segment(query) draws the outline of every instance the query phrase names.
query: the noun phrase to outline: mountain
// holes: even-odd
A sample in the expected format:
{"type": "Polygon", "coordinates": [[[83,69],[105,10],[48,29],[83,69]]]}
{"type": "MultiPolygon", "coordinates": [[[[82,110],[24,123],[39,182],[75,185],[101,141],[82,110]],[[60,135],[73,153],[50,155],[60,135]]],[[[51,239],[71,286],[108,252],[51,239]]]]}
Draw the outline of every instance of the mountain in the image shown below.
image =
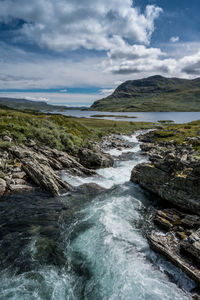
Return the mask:
{"type": "MultiPolygon", "coordinates": [[[[15,109],[22,110],[32,110],[49,112],[56,111],[63,111],[75,109],[80,109],[80,107],[74,107],[60,106],[47,104],[46,102],[42,101],[35,101],[23,99],[9,98],[4,97],[0,97],[0,105],[15,109]]],[[[81,107],[84,108],[86,107],[81,107]]]]}
{"type": "Polygon", "coordinates": [[[89,109],[89,110],[104,111],[120,111],[131,112],[169,111],[200,111],[200,77],[192,80],[175,78],[167,78],[157,75],[146,78],[137,80],[130,80],[123,83],[117,87],[113,94],[105,98],[95,101],[89,109]]]}

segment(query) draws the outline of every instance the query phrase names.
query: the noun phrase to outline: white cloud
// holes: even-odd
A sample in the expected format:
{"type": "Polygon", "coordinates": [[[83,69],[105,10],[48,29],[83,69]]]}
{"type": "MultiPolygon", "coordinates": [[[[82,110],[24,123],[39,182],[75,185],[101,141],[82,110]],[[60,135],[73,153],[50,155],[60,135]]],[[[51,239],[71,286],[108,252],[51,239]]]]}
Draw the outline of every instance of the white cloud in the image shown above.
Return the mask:
{"type": "Polygon", "coordinates": [[[94,101],[99,99],[103,96],[99,94],[85,94],[75,93],[71,94],[51,93],[45,93],[17,92],[13,92],[11,93],[0,93],[0,97],[7,97],[16,98],[20,99],[21,98],[34,101],[43,101],[52,104],[66,105],[73,106],[73,105],[82,106],[86,103],[89,105],[93,103],[94,101]]]}
{"type": "Polygon", "coordinates": [[[17,36],[14,38],[21,39],[25,39],[35,43],[42,47],[47,47],[50,49],[57,51],[74,50],[82,47],[87,49],[104,50],[110,50],[116,45],[119,39],[129,39],[130,43],[140,42],[148,44],[150,40],[151,35],[154,30],[154,22],[163,9],[153,5],[148,5],[142,14],[137,8],[133,6],[132,0],[94,0],[86,0],[82,1],[78,0],[36,0],[32,1],[22,0],[7,0],[1,2],[0,17],[0,21],[7,23],[17,19],[23,20],[25,22],[22,27],[15,32],[17,36]]]}
{"type": "Polygon", "coordinates": [[[113,93],[114,91],[114,89],[101,89],[100,91],[100,95],[105,96],[107,96],[113,93]]]}
{"type": "Polygon", "coordinates": [[[174,43],[178,42],[180,39],[177,35],[176,37],[174,36],[170,38],[170,41],[174,43]]]}

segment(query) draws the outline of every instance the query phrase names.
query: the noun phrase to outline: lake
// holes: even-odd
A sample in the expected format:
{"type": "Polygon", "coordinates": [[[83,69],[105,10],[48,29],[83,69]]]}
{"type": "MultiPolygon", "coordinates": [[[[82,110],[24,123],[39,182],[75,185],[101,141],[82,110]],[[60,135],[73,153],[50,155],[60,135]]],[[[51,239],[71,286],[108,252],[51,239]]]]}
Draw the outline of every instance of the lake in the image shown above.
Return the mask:
{"type": "Polygon", "coordinates": [[[92,111],[70,110],[68,111],[60,113],[67,116],[68,116],[91,118],[92,115],[103,115],[105,116],[100,118],[103,119],[115,120],[126,121],[133,121],[156,122],[159,120],[172,120],[177,123],[185,123],[193,121],[200,119],[200,112],[108,112],[92,111]],[[122,115],[127,116],[134,117],[132,118],[128,118],[117,117],[120,116],[124,116],[122,115]],[[106,117],[106,115],[112,115],[116,117],[106,117]]]}

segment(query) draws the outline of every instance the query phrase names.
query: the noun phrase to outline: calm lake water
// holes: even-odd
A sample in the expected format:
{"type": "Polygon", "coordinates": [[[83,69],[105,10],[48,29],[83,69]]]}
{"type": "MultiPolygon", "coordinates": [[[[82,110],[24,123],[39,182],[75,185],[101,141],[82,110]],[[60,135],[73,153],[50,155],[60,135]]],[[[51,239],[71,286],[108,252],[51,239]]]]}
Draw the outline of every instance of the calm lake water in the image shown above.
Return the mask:
{"type": "Polygon", "coordinates": [[[177,123],[185,123],[193,121],[198,120],[200,119],[200,112],[108,112],[92,111],[70,110],[69,111],[63,112],[61,113],[64,115],[70,116],[81,117],[91,118],[92,115],[113,115],[116,117],[102,117],[102,119],[118,120],[125,121],[137,121],[152,122],[156,122],[159,120],[172,120],[177,123]],[[117,116],[132,116],[133,118],[120,118],[117,116]]]}

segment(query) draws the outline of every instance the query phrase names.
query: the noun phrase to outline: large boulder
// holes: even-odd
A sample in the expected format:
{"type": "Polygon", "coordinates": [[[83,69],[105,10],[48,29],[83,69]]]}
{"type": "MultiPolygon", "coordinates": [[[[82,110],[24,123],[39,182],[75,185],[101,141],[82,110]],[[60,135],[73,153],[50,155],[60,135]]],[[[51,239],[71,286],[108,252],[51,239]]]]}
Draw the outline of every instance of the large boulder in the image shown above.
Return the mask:
{"type": "Polygon", "coordinates": [[[43,188],[47,191],[54,195],[58,195],[61,193],[71,190],[71,186],[62,180],[53,170],[50,166],[40,163],[40,165],[36,159],[27,158],[22,160],[23,164],[23,168],[29,178],[31,178],[34,183],[43,188]]]}
{"type": "Polygon", "coordinates": [[[84,148],[79,150],[79,154],[78,155],[80,159],[80,163],[87,168],[93,169],[104,168],[113,166],[114,162],[114,160],[112,156],[110,154],[106,153],[103,152],[98,149],[94,149],[84,148]]]}
{"type": "Polygon", "coordinates": [[[106,188],[102,187],[95,183],[87,183],[83,184],[77,187],[76,191],[83,194],[92,195],[96,195],[105,191],[106,191],[106,188]]]}
{"type": "Polygon", "coordinates": [[[168,201],[181,208],[186,209],[192,212],[196,213],[200,215],[200,176],[198,176],[194,173],[193,168],[186,167],[185,169],[180,170],[175,159],[170,156],[169,160],[164,160],[154,164],[150,163],[143,163],[138,165],[132,170],[131,177],[132,181],[139,184],[143,187],[152,192],[158,195],[163,199],[168,201]]]}

